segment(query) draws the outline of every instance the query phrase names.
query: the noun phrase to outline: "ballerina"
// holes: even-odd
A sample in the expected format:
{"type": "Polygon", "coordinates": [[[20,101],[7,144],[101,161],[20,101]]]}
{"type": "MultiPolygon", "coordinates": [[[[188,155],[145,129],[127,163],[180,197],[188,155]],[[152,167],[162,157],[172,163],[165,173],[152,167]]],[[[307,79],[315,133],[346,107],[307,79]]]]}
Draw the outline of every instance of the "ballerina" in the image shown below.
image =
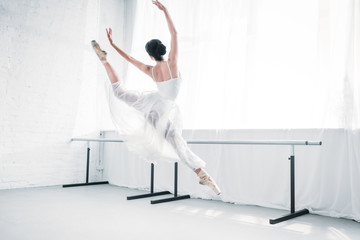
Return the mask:
{"type": "Polygon", "coordinates": [[[192,152],[187,145],[186,141],[181,137],[181,129],[179,117],[178,108],[175,102],[182,81],[181,76],[178,70],[178,47],[177,32],[167,9],[163,4],[156,0],[151,2],[164,12],[171,37],[171,49],[166,62],[163,57],[166,52],[166,48],[159,39],[153,39],[146,43],[145,48],[151,59],[157,62],[155,66],[147,65],[135,59],[127,54],[114,44],[112,37],[112,28],[106,29],[108,39],[112,47],[126,60],[153,79],[157,86],[158,91],[147,93],[139,93],[125,89],[125,88],[107,59],[107,53],[101,49],[98,43],[93,39],[92,44],[93,48],[105,68],[110,81],[114,95],[123,102],[137,111],[141,116],[147,129],[151,128],[150,133],[142,128],[142,130],[128,136],[127,143],[130,148],[146,159],[152,159],[161,158],[162,152],[163,142],[169,144],[180,160],[190,168],[198,175],[200,184],[209,186],[215,193],[219,195],[221,191],[215,182],[204,169],[206,163],[192,152]],[[146,139],[152,139],[145,143],[146,139]]]}

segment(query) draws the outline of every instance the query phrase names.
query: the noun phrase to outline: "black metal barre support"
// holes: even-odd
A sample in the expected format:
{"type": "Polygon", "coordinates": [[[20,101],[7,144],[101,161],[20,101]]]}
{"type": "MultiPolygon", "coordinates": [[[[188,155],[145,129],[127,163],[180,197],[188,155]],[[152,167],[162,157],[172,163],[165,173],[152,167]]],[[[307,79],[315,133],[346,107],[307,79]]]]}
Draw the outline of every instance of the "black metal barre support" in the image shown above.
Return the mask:
{"type": "MultiPolygon", "coordinates": [[[[178,164],[179,163],[175,162],[174,169],[174,192],[173,197],[155,200],[151,200],[151,204],[157,204],[167,202],[175,201],[185,199],[189,199],[191,195],[185,195],[179,196],[178,193],[178,164]]],[[[150,193],[148,194],[139,195],[131,196],[127,197],[127,200],[131,200],[156,196],[171,194],[171,192],[167,191],[158,192],[154,192],[154,165],[152,162],[151,166],[151,170],[150,189],[150,193]]]]}
{"type": "Polygon", "coordinates": [[[150,187],[150,192],[149,194],[145,194],[132,196],[128,196],[127,199],[128,200],[132,200],[157,196],[169,194],[172,194],[168,191],[156,192],[154,192],[154,165],[155,164],[151,163],[151,170],[150,187]]]}
{"type": "Polygon", "coordinates": [[[89,173],[90,157],[90,147],[88,142],[87,153],[87,159],[86,176],[86,182],[84,183],[71,184],[63,185],[63,188],[70,187],[86,186],[91,185],[95,185],[106,184],[110,183],[108,181],[96,182],[89,183],[89,173]]]}
{"type": "Polygon", "coordinates": [[[293,218],[301,216],[307,214],[309,214],[309,210],[308,209],[304,209],[297,211],[295,211],[295,158],[294,153],[289,157],[290,163],[290,214],[284,216],[276,219],[270,219],[269,222],[271,224],[276,224],[293,218]]]}
{"type": "Polygon", "coordinates": [[[188,199],[190,198],[190,195],[185,195],[179,196],[178,193],[178,162],[175,162],[174,167],[174,197],[162,199],[157,200],[153,200],[152,199],[151,204],[157,204],[167,202],[175,201],[179,200],[188,199]]]}

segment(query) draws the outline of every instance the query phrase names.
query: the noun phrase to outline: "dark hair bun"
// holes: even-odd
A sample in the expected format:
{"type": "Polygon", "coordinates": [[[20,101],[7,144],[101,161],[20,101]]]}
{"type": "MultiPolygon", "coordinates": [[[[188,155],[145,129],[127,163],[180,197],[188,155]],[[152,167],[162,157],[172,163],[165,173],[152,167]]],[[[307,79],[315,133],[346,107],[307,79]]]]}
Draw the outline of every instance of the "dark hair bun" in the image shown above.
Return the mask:
{"type": "Polygon", "coordinates": [[[161,42],[160,45],[159,43],[156,49],[156,52],[160,55],[162,56],[163,55],[166,53],[166,49],[165,44],[164,46],[161,42]]]}
{"type": "Polygon", "coordinates": [[[166,47],[160,40],[156,39],[153,39],[148,42],[147,43],[145,47],[146,50],[149,55],[155,58],[155,60],[160,61],[164,60],[162,58],[162,57],[165,53],[166,55],[166,47]]]}

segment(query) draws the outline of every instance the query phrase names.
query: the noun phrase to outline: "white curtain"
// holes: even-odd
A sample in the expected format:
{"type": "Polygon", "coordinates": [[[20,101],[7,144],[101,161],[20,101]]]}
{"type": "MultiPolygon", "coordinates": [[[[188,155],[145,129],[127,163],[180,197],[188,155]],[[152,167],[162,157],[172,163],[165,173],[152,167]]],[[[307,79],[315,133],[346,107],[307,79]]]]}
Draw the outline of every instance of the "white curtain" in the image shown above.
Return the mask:
{"type": "MultiPolygon", "coordinates": [[[[190,129],[285,128],[359,128],[359,118],[360,101],[359,94],[359,75],[359,17],[358,0],[308,0],[296,1],[278,0],[274,1],[254,0],[227,0],[223,1],[209,0],[164,1],[171,14],[179,34],[180,50],[180,70],[185,81],[179,101],[184,113],[184,127],[190,129]]],[[[137,0],[132,49],[131,54],[149,64],[153,64],[144,49],[145,43],[152,38],[159,38],[169,47],[170,38],[163,14],[148,1],[137,0]]],[[[130,87],[145,89],[155,87],[151,80],[131,66],[127,80],[130,87]]]]}
{"type": "MultiPolygon", "coordinates": [[[[186,138],[281,139],[298,139],[323,140],[324,144],[315,150],[310,148],[300,148],[297,152],[297,206],[309,208],[314,213],[351,218],[360,220],[360,114],[360,71],[360,0],[301,0],[296,1],[280,0],[267,1],[263,0],[163,0],[164,4],[168,7],[179,34],[180,51],[179,66],[184,82],[178,101],[183,114],[185,133],[186,138]]],[[[282,208],[288,208],[288,163],[277,159],[287,157],[288,152],[282,148],[234,148],[227,146],[201,147],[191,146],[193,150],[208,162],[208,170],[216,178],[223,190],[223,200],[227,201],[282,208]]],[[[153,65],[145,50],[145,43],[152,38],[158,38],[169,47],[170,38],[164,15],[147,0],[138,0],[134,17],[131,56],[153,65]]],[[[155,89],[155,85],[149,78],[132,66],[128,66],[126,81],[127,87],[139,90],[155,89]]],[[[144,187],[144,183],[131,173],[140,166],[127,163],[125,176],[109,175],[120,185],[144,187]]],[[[204,197],[199,190],[183,182],[185,190],[197,196],[204,197]]]]}

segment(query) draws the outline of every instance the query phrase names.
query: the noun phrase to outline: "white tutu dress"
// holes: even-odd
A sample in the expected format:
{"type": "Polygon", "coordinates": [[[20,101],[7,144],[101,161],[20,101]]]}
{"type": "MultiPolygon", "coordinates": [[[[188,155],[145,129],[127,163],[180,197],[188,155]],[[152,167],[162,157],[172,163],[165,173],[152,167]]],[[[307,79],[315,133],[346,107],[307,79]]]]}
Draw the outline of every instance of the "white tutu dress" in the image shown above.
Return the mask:
{"type": "Polygon", "coordinates": [[[171,161],[181,161],[194,170],[205,167],[205,162],[192,152],[187,145],[186,141],[181,137],[182,131],[181,118],[179,109],[175,101],[180,89],[182,80],[180,76],[177,78],[173,78],[168,64],[171,79],[163,82],[156,82],[158,91],[145,92],[141,93],[134,91],[126,90],[120,81],[111,85],[108,96],[110,110],[113,121],[118,131],[125,141],[125,143],[129,150],[133,151],[146,160],[155,163],[160,160],[171,161]]]}

